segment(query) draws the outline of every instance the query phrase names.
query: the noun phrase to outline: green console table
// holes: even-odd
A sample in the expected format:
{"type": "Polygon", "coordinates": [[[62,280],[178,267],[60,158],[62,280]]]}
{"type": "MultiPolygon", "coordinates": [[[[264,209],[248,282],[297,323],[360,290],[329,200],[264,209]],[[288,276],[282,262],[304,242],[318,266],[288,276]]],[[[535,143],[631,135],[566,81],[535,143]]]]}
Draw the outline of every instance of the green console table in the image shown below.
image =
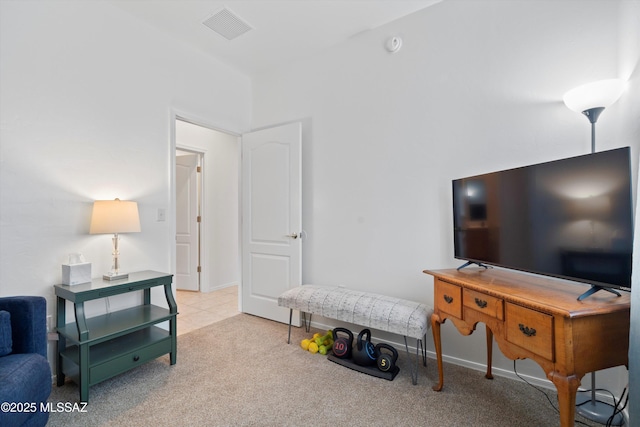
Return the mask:
{"type": "Polygon", "coordinates": [[[172,275],[153,271],[129,273],[129,278],[113,281],[95,279],[88,283],[76,285],[54,285],[57,302],[57,330],[59,338],[58,345],[57,386],[63,386],[66,375],[79,385],[80,400],[87,403],[89,399],[89,387],[170,352],[170,364],[175,365],[177,351],[176,326],[177,306],[171,290],[172,275]],[[136,291],[143,291],[143,304],[86,319],[84,302],[136,291]],[[150,289],[157,286],[163,286],[169,309],[151,305],[150,289]],[[66,301],[74,304],[75,322],[66,323],[66,301]],[[156,325],[164,321],[169,321],[169,330],[162,329],[156,325]]]}

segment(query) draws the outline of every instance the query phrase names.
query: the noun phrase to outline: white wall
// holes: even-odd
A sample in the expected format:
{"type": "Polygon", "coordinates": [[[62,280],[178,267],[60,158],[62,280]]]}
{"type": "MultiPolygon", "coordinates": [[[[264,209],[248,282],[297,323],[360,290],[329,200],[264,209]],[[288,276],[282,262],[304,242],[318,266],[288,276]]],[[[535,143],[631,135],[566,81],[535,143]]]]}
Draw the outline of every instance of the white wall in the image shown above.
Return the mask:
{"type": "MultiPolygon", "coordinates": [[[[461,264],[453,258],[450,180],[454,178],[588,153],[590,149],[590,122],[565,107],[561,97],[567,90],[584,83],[609,77],[630,77],[620,66],[619,1],[462,1],[448,0],[375,30],[363,33],[317,57],[254,79],[253,128],[299,119],[303,120],[303,226],[308,235],[303,247],[303,282],[348,286],[433,304],[433,281],[421,270],[454,267],[461,264]],[[386,39],[394,34],[403,37],[403,49],[392,55],[383,48],[386,39]]],[[[603,113],[598,124],[598,151],[630,144],[637,159],[639,122],[621,110],[630,104],[618,103],[603,113]]],[[[448,360],[480,368],[485,364],[483,331],[463,338],[448,321],[443,328],[443,348],[448,360]]],[[[532,361],[518,362],[519,371],[541,378],[545,375],[532,361]]],[[[620,394],[626,372],[623,368],[617,368],[614,384],[598,383],[620,394]]],[[[505,373],[512,371],[512,362],[497,354],[494,365],[505,373]]],[[[637,52],[624,62],[638,64],[637,52]]]]}
{"type": "MultiPolygon", "coordinates": [[[[49,313],[55,313],[53,285],[61,281],[61,264],[68,253],[81,252],[93,265],[93,276],[98,277],[111,267],[111,236],[88,234],[92,203],[96,199],[131,199],[139,203],[142,233],[122,235],[121,256],[123,269],[131,271],[149,269],[171,272],[171,248],[175,241],[170,221],[156,222],[157,208],[169,209],[171,198],[171,160],[170,139],[172,111],[176,110],[215,122],[219,127],[240,133],[249,127],[251,84],[247,77],[212,59],[171,39],[107,3],[68,1],[43,2],[1,1],[0,66],[1,115],[0,156],[0,295],[41,295],[47,297],[49,313]]],[[[135,297],[111,298],[111,308],[134,303],[135,297]]],[[[105,311],[104,303],[88,304],[89,316],[105,311]]],[[[159,304],[162,300],[162,289],[151,298],[159,304]]]]}
{"type": "Polygon", "coordinates": [[[239,262],[239,158],[239,141],[237,136],[178,120],[176,124],[176,145],[203,153],[203,186],[202,239],[204,246],[202,256],[201,291],[208,292],[233,285],[238,285],[240,281],[239,262]]]}

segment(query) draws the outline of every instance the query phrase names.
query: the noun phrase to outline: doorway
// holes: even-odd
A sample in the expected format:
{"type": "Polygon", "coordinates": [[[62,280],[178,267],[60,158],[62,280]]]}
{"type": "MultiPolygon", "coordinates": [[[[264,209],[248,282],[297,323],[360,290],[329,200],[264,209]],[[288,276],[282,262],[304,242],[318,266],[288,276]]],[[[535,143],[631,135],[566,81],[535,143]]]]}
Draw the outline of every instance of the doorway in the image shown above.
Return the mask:
{"type": "MultiPolygon", "coordinates": [[[[239,135],[218,130],[189,120],[173,113],[172,170],[173,183],[172,208],[176,209],[175,178],[175,150],[179,149],[202,154],[202,185],[200,235],[200,294],[237,285],[239,311],[287,323],[285,318],[288,310],[277,306],[277,297],[282,291],[301,284],[301,183],[301,122],[276,125],[239,135]],[[265,246],[274,247],[275,252],[265,251],[265,246]],[[241,217],[245,219],[240,230],[241,217]]],[[[176,246],[172,244],[172,262],[175,272],[176,246]]],[[[290,320],[299,326],[299,313],[290,320]]]]}
{"type": "Polygon", "coordinates": [[[239,176],[240,142],[238,136],[197,123],[181,117],[175,116],[174,124],[175,128],[174,175],[176,180],[174,197],[176,202],[175,217],[176,243],[175,247],[176,287],[206,293],[234,286],[240,291],[239,212],[239,176]],[[196,168],[195,177],[197,192],[197,206],[193,196],[186,196],[184,187],[186,182],[193,182],[180,175],[189,175],[192,167],[196,168]],[[197,224],[193,230],[199,229],[196,246],[192,241],[185,243],[187,232],[183,217],[188,215],[197,224]],[[199,278],[197,287],[180,287],[180,279],[185,277],[184,270],[195,271],[195,276],[199,278]],[[191,207],[184,206],[191,202],[191,207]]]}

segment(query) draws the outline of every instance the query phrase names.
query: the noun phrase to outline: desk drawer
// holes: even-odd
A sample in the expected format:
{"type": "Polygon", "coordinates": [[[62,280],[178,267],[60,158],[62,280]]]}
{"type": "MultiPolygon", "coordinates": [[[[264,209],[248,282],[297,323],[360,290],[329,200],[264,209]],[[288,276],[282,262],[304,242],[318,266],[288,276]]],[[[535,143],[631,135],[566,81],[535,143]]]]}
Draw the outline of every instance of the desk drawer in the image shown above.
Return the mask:
{"type": "Polygon", "coordinates": [[[502,299],[468,289],[463,289],[463,305],[468,308],[481,312],[489,316],[500,320],[504,320],[504,302],[502,299]]]}
{"type": "Polygon", "coordinates": [[[151,284],[147,282],[141,283],[135,283],[129,284],[125,286],[115,286],[112,288],[106,288],[102,290],[98,293],[98,297],[101,298],[125,293],[134,291],[143,290],[149,288],[153,286],[157,286],[157,284],[151,284]]]}
{"type": "Polygon", "coordinates": [[[438,309],[444,312],[452,315],[462,320],[462,287],[440,280],[435,280],[435,304],[438,309]]]}
{"type": "Polygon", "coordinates": [[[530,309],[519,306],[511,303],[506,303],[506,339],[510,342],[532,352],[549,360],[554,362],[553,341],[553,316],[530,309]]]}

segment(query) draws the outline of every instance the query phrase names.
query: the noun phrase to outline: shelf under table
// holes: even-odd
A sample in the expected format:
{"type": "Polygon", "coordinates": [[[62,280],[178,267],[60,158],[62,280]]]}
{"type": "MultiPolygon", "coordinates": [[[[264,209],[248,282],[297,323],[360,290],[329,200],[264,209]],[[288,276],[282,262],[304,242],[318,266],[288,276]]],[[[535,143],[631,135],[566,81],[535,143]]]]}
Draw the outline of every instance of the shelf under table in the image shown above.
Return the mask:
{"type": "MultiPolygon", "coordinates": [[[[167,309],[152,305],[143,305],[125,309],[86,319],[89,338],[81,343],[100,343],[102,341],[118,337],[163,321],[170,320],[174,315],[167,309]]],[[[69,323],[62,327],[57,328],[57,331],[67,339],[75,343],[80,343],[78,335],[77,322],[69,323]]]]}

